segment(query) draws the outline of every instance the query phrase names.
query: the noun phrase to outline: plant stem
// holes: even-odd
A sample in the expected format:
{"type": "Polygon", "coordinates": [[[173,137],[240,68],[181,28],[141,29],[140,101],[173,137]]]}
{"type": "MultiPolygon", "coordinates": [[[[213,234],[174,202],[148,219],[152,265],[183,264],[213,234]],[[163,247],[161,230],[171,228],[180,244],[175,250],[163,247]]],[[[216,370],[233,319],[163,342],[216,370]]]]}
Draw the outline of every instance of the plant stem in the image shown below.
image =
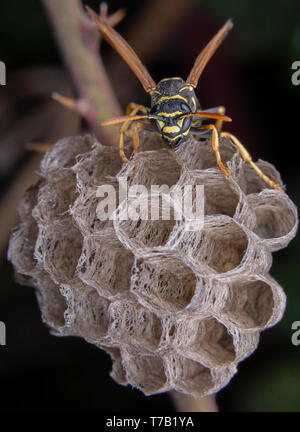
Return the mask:
{"type": "Polygon", "coordinates": [[[181,393],[175,391],[171,391],[170,394],[176,407],[177,412],[219,412],[217,404],[216,405],[215,395],[210,395],[200,399],[196,399],[191,396],[181,393]]]}
{"type": "Polygon", "coordinates": [[[111,86],[103,65],[102,60],[98,53],[100,36],[95,24],[90,21],[85,14],[79,0],[66,1],[64,0],[43,0],[52,22],[58,42],[60,46],[64,59],[68,66],[79,95],[80,101],[85,107],[83,116],[89,124],[93,131],[103,144],[112,145],[116,145],[118,132],[113,128],[101,128],[100,123],[108,118],[121,115],[121,110],[111,86]]]}

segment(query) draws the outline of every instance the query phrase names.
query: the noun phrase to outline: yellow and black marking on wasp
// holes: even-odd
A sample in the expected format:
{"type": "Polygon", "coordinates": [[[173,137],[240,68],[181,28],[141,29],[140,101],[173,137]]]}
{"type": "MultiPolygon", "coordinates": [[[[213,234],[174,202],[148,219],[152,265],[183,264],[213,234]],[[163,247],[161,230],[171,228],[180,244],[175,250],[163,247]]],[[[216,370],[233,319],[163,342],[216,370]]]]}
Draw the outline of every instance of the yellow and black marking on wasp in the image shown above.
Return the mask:
{"type": "Polygon", "coordinates": [[[229,169],[222,163],[219,150],[219,135],[230,139],[237,148],[245,162],[248,162],[262,179],[273,188],[282,191],[282,189],[261,171],[259,167],[253,162],[251,157],[239,140],[230,133],[221,131],[223,121],[232,121],[229,117],[225,115],[225,108],[221,106],[201,111],[194,89],[197,87],[198,81],[206,65],[233,26],[232,21],[228,20],[197,57],[186,81],[178,77],[164,78],[157,85],[134,51],[122,37],[110,25],[105,14],[98,15],[90,8],[86,7],[88,13],[97,25],[101,33],[106,40],[119,54],[133,71],[143,86],[145,90],[151,97],[151,108],[133,103],[129,104],[126,111],[126,115],[108,120],[101,124],[105,126],[121,123],[119,147],[121,157],[124,162],[128,162],[124,152],[124,135],[133,121],[138,121],[133,128],[133,149],[136,154],[139,144],[138,128],[152,126],[172,149],[176,149],[190,132],[203,134],[212,133],[212,146],[215,153],[218,166],[224,171],[227,176],[231,175],[229,169]],[[216,124],[201,125],[201,119],[211,119],[216,120],[216,124]],[[144,120],[149,121],[144,124],[144,120]]]}

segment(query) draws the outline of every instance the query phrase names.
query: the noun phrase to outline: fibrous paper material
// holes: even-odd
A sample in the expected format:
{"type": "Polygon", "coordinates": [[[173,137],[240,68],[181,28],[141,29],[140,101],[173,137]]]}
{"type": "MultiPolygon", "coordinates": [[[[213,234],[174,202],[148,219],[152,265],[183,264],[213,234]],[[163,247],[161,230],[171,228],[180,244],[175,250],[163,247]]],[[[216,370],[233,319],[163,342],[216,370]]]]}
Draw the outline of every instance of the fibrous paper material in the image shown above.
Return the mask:
{"type": "MultiPolygon", "coordinates": [[[[111,377],[121,384],[130,384],[148,395],[174,389],[198,398],[216,392],[228,383],[237,370],[237,365],[256,349],[261,331],[277,323],[282,316],[285,306],[285,294],[277,282],[269,275],[273,252],[285,247],[294,236],[297,228],[297,214],[295,206],[286,194],[270,188],[242,159],[229,139],[220,139],[221,158],[233,175],[227,178],[217,165],[210,140],[189,137],[175,152],[166,148],[156,133],[144,131],[140,134],[141,147],[139,153],[126,164],[122,165],[117,148],[102,146],[92,135],[63,139],[41,160],[41,181],[27,191],[19,207],[20,223],[11,236],[8,255],[13,264],[20,283],[35,287],[44,322],[50,327],[53,334],[78,336],[106,351],[113,360],[111,377]],[[184,221],[176,220],[172,211],[168,220],[135,220],[117,217],[113,220],[100,220],[96,213],[99,200],[97,190],[100,185],[110,185],[119,193],[120,180],[125,178],[128,186],[143,185],[149,190],[151,185],[166,186],[204,185],[204,223],[202,229],[187,232],[184,221]]],[[[283,187],[279,174],[271,164],[258,160],[258,166],[274,181],[283,187]]],[[[117,196],[117,214],[122,216],[132,196],[120,201],[117,196]]],[[[128,144],[125,152],[131,152],[128,144]]]]}

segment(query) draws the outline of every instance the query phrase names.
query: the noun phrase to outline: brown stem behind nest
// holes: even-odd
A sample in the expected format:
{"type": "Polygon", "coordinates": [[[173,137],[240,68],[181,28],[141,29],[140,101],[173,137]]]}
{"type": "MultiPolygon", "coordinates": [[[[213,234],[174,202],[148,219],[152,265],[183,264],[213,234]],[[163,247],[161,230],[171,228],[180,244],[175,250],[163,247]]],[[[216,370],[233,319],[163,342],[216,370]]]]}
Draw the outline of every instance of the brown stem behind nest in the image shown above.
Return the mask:
{"type": "Polygon", "coordinates": [[[116,144],[118,132],[115,129],[105,130],[99,124],[108,118],[120,115],[121,111],[104,68],[102,61],[98,53],[98,49],[100,37],[96,25],[89,20],[85,14],[79,0],[68,1],[54,0],[44,0],[45,6],[51,18],[57,39],[79,94],[79,97],[86,107],[84,117],[103,144],[116,144]]]}
{"type": "Polygon", "coordinates": [[[170,394],[175,405],[177,412],[219,412],[219,410],[214,395],[210,395],[199,399],[195,399],[194,397],[181,393],[175,391],[171,391],[170,394]]]}

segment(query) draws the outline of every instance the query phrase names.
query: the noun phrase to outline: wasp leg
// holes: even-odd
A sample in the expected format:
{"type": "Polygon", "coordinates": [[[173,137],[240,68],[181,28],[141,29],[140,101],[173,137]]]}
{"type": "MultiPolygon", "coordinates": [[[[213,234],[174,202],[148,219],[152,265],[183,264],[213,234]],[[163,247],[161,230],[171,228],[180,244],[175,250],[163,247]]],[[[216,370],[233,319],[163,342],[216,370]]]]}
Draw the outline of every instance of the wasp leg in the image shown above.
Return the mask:
{"type": "Polygon", "coordinates": [[[225,164],[222,163],[219,151],[219,143],[218,132],[215,125],[211,124],[197,128],[200,130],[211,130],[212,132],[212,146],[215,153],[218,166],[224,171],[227,176],[231,176],[231,174],[228,168],[223,165],[225,164]]]}
{"type": "Polygon", "coordinates": [[[221,137],[223,137],[230,138],[234,145],[236,146],[245,162],[248,162],[261,178],[268,184],[273,188],[282,192],[283,192],[283,189],[262,172],[260,168],[253,162],[251,157],[247,150],[245,148],[236,137],[231,134],[227,132],[221,132],[221,137]]]}
{"type": "MultiPolygon", "coordinates": [[[[136,154],[138,153],[139,143],[140,143],[139,138],[138,128],[145,128],[149,130],[149,125],[144,123],[139,122],[134,126],[133,131],[133,153],[136,154]]],[[[138,169],[138,165],[137,161],[135,161],[134,169],[134,173],[136,176],[138,169]]],[[[154,130],[154,128],[150,129],[153,130],[154,130]]]]}
{"type": "MultiPolygon", "coordinates": [[[[123,162],[127,164],[128,160],[125,155],[124,150],[124,135],[125,133],[128,129],[130,125],[133,120],[126,120],[122,125],[120,129],[119,150],[120,156],[123,162]]],[[[142,105],[138,105],[134,103],[130,103],[127,108],[126,111],[126,115],[132,115],[132,116],[136,115],[138,111],[142,111],[144,113],[148,113],[147,108],[142,105]]]]}
{"type": "MultiPolygon", "coordinates": [[[[204,110],[202,111],[207,112],[216,113],[221,115],[225,115],[225,112],[226,110],[224,106],[218,106],[216,107],[204,110]]],[[[223,120],[217,120],[215,124],[217,131],[221,131],[223,123],[223,120]]]]}
{"type": "Polygon", "coordinates": [[[119,153],[121,158],[124,163],[127,163],[128,161],[128,160],[125,155],[124,150],[124,136],[123,132],[120,131],[119,146],[119,153]]]}
{"type": "MultiPolygon", "coordinates": [[[[212,113],[216,113],[221,115],[225,115],[225,111],[226,111],[224,106],[216,106],[218,107],[208,108],[210,109],[200,110],[203,112],[212,113]]],[[[223,123],[223,120],[217,120],[215,124],[217,131],[221,131],[223,123]]]]}
{"type": "MultiPolygon", "coordinates": [[[[133,131],[133,151],[135,155],[138,152],[139,144],[140,143],[139,138],[138,129],[141,128],[145,128],[150,129],[148,124],[143,123],[139,122],[134,126],[133,131]]],[[[154,130],[153,128],[150,130],[154,130]]]]}
{"type": "Polygon", "coordinates": [[[149,111],[146,106],[135,104],[137,103],[132,102],[130,103],[129,103],[126,109],[125,115],[131,115],[133,110],[135,110],[137,108],[139,108],[137,112],[136,110],[136,113],[139,111],[143,112],[145,114],[149,112],[149,111]]]}

